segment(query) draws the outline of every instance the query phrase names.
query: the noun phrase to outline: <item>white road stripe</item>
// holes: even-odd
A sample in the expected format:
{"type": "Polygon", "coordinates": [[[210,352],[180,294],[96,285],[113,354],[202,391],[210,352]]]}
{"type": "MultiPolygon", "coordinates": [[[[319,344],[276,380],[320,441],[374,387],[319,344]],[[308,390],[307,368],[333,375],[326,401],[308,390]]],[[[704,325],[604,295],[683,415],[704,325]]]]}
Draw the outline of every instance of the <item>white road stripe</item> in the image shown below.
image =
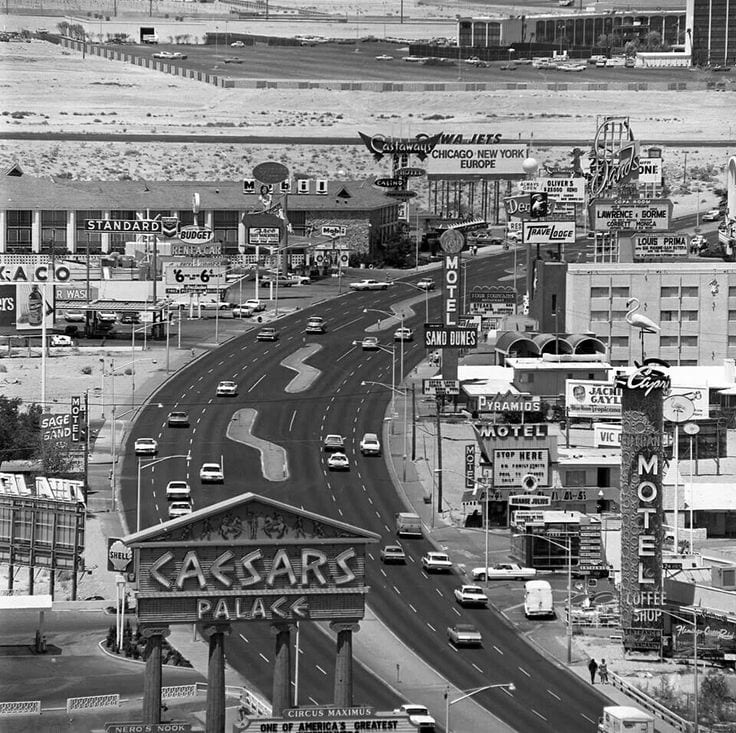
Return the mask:
{"type": "Polygon", "coordinates": [[[547,689],[547,692],[560,702],[561,698],[553,692],[551,690],[547,689]]]}
{"type": "Polygon", "coordinates": [[[260,378],[246,391],[251,392],[258,386],[258,385],[266,376],[266,374],[263,374],[261,378],[260,378]]]}
{"type": "Polygon", "coordinates": [[[532,708],[532,712],[543,720],[548,720],[542,714],[537,711],[533,709],[532,708]]]}
{"type": "Polygon", "coordinates": [[[494,645],[493,647],[499,654],[504,655],[504,653],[501,649],[494,645]]]}
{"type": "Polygon", "coordinates": [[[531,676],[527,671],[520,667],[518,667],[519,670],[528,677],[530,678],[531,676]]]}
{"type": "Polygon", "coordinates": [[[479,673],[483,674],[484,672],[477,664],[473,663],[472,665],[479,673]]]}
{"type": "Polygon", "coordinates": [[[326,676],[327,674],[327,672],[322,668],[318,665],[315,665],[316,669],[318,669],[322,674],[326,676]]]}

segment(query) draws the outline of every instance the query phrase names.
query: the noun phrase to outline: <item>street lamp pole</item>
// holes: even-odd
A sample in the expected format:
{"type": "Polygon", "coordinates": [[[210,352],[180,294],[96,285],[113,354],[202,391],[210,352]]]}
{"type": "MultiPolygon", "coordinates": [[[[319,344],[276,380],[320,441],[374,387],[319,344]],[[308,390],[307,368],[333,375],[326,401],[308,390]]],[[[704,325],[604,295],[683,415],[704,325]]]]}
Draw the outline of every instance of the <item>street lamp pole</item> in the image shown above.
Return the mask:
{"type": "Polygon", "coordinates": [[[137,496],[136,519],[136,532],[140,531],[141,515],[141,472],[143,468],[148,468],[159,463],[176,458],[185,458],[188,464],[191,459],[191,453],[180,454],[163,457],[149,462],[143,465],[139,456],[138,460],[137,473],[137,496]]]}
{"type": "Polygon", "coordinates": [[[450,693],[449,686],[446,690],[445,695],[446,704],[445,709],[445,729],[446,733],[451,733],[450,724],[450,707],[455,704],[482,692],[494,688],[505,688],[510,692],[514,692],[516,688],[514,682],[504,683],[487,685],[467,691],[459,697],[450,701],[450,693]]]}

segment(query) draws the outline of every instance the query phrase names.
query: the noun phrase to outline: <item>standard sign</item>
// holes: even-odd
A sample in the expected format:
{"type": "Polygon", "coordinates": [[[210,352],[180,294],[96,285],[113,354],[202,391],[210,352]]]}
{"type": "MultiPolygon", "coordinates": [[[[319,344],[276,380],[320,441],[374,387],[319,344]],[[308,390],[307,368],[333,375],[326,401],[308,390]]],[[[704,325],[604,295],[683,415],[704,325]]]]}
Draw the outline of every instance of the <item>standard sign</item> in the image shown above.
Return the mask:
{"type": "Polygon", "coordinates": [[[478,333],[477,328],[467,328],[455,326],[451,327],[436,323],[434,324],[425,324],[425,348],[477,348],[478,344],[478,333]]]}
{"type": "Polygon", "coordinates": [[[429,154],[426,164],[427,176],[437,178],[463,178],[472,177],[495,178],[520,177],[524,174],[522,163],[527,157],[527,146],[523,144],[437,144],[429,154]]]}
{"type": "Polygon", "coordinates": [[[549,221],[544,222],[534,221],[523,221],[523,241],[528,244],[547,244],[551,243],[570,244],[575,244],[575,220],[555,222],[549,221]]]}
{"type": "Polygon", "coordinates": [[[621,204],[612,200],[596,201],[591,207],[591,213],[590,220],[592,228],[597,230],[614,229],[631,230],[644,229],[656,231],[667,231],[670,227],[670,219],[673,205],[669,199],[652,200],[645,204],[621,204]]]}
{"type": "Polygon", "coordinates": [[[548,485],[548,473],[549,453],[548,449],[493,449],[493,487],[508,487],[521,486],[525,476],[530,475],[537,479],[537,485],[542,486],[548,485]]]}
{"type": "Polygon", "coordinates": [[[460,392],[460,387],[459,380],[447,379],[432,378],[428,379],[424,379],[422,385],[422,391],[424,396],[431,396],[446,395],[457,396],[460,392]]]}
{"type": "Polygon", "coordinates": [[[678,258],[686,257],[688,253],[688,237],[682,234],[659,233],[634,236],[634,261],[646,261],[651,259],[678,258]]]}
{"type": "Polygon", "coordinates": [[[584,203],[585,199],[585,188],[586,180],[583,176],[576,178],[539,178],[531,180],[525,180],[519,181],[518,185],[520,190],[525,193],[542,192],[546,193],[560,203],[584,203]]]}
{"type": "Polygon", "coordinates": [[[163,234],[163,222],[160,220],[151,220],[149,219],[137,220],[95,219],[85,219],[85,230],[108,233],[154,234],[163,234]]]}
{"type": "Polygon", "coordinates": [[[248,230],[248,243],[251,245],[278,245],[280,240],[280,229],[276,227],[250,227],[248,230]]]}

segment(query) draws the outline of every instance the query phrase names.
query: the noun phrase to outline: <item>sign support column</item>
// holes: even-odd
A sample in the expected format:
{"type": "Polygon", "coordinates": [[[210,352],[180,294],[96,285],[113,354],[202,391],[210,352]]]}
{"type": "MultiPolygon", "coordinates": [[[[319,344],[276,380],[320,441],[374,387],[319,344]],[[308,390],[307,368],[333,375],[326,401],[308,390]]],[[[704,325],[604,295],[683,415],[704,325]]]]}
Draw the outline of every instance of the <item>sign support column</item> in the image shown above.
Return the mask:
{"type": "Polygon", "coordinates": [[[145,627],[142,631],[143,636],[146,640],[143,705],[143,721],[147,724],[156,724],[161,722],[162,655],[162,640],[171,633],[168,627],[145,627]]]}
{"type": "Polygon", "coordinates": [[[359,624],[350,622],[331,622],[331,629],[337,633],[336,655],[334,689],[334,705],[344,707],[353,705],[353,678],[352,655],[352,633],[359,631],[359,624]]]}
{"type": "Polygon", "coordinates": [[[291,626],[287,623],[271,623],[271,632],[275,637],[273,683],[272,692],[272,707],[275,715],[280,715],[283,709],[290,707],[291,701],[290,676],[291,664],[291,626]]]}
{"type": "Polygon", "coordinates": [[[217,624],[204,628],[204,634],[209,637],[208,678],[206,709],[207,730],[213,733],[224,733],[225,729],[225,673],[224,638],[231,630],[229,624],[217,624]]]}

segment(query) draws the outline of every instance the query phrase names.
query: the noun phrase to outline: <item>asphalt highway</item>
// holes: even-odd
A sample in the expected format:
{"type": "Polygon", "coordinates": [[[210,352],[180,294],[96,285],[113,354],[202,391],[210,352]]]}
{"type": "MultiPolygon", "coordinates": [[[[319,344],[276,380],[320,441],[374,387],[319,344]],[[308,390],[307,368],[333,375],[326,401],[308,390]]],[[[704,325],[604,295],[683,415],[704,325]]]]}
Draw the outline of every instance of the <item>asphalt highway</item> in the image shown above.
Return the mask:
{"type": "MultiPolygon", "coordinates": [[[[416,329],[424,319],[424,297],[396,285],[385,292],[353,293],[284,318],[278,324],[282,336],[276,344],[255,342],[254,330],[224,345],[172,379],[150,400],[130,436],[151,436],[159,439],[160,456],[192,454],[188,476],[197,508],[246,491],[254,491],[377,532],[390,542],[395,535],[391,517],[402,508],[383,459],[361,457],[356,445],[364,432],[380,432],[392,390],[360,385],[364,380],[391,384],[391,355],[383,351],[365,352],[352,344],[382,317],[381,341],[389,346],[397,320],[389,324],[381,314],[362,312],[366,307],[389,311],[391,304],[415,300],[415,313],[406,323],[416,329]],[[261,474],[259,454],[247,447],[222,439],[234,411],[247,406],[260,411],[253,430],[260,438],[276,442],[288,450],[289,478],[279,483],[266,480],[261,474]],[[284,393],[295,374],[280,362],[307,341],[321,344],[323,348],[307,361],[323,373],[304,393],[284,393]],[[345,435],[352,466],[346,473],[328,473],[320,440],[330,431],[345,435]],[[223,456],[225,471],[225,486],[199,486],[199,465],[223,456]],[[166,415],[172,409],[188,409],[193,426],[187,430],[166,428],[166,415]],[[303,329],[308,314],[324,316],[329,328],[325,335],[305,337],[303,329]],[[221,379],[234,379],[241,387],[237,399],[215,398],[215,384],[221,379]]],[[[460,689],[514,681],[516,692],[494,689],[478,695],[476,700],[519,731],[593,731],[600,711],[600,698],[577,679],[561,671],[512,633],[503,618],[488,610],[458,610],[451,593],[461,581],[455,576],[428,576],[420,570],[419,557],[432,546],[426,541],[405,542],[410,558],[408,566],[387,568],[380,564],[376,545],[368,566],[369,604],[405,642],[460,689]],[[476,650],[456,650],[447,643],[445,628],[463,618],[473,621],[483,633],[484,647],[476,650]]],[[[334,641],[308,624],[303,624],[299,700],[322,704],[331,703],[333,691],[334,641]]],[[[265,625],[240,624],[228,642],[228,661],[268,694],[270,687],[273,640],[265,625]]],[[[163,488],[168,480],[185,477],[186,461],[177,457],[144,470],[141,485],[142,527],[165,519],[166,504],[163,488]]],[[[468,268],[468,285],[494,283],[511,268],[511,253],[505,253],[468,268]]],[[[392,693],[361,672],[356,677],[356,700],[390,708],[397,703],[392,693]]],[[[135,526],[132,508],[136,506],[136,461],[127,450],[123,468],[123,501],[131,528],[135,526]]],[[[425,356],[420,343],[405,344],[404,371],[408,371],[425,356]]],[[[430,319],[438,313],[439,297],[431,298],[430,319]]]]}

